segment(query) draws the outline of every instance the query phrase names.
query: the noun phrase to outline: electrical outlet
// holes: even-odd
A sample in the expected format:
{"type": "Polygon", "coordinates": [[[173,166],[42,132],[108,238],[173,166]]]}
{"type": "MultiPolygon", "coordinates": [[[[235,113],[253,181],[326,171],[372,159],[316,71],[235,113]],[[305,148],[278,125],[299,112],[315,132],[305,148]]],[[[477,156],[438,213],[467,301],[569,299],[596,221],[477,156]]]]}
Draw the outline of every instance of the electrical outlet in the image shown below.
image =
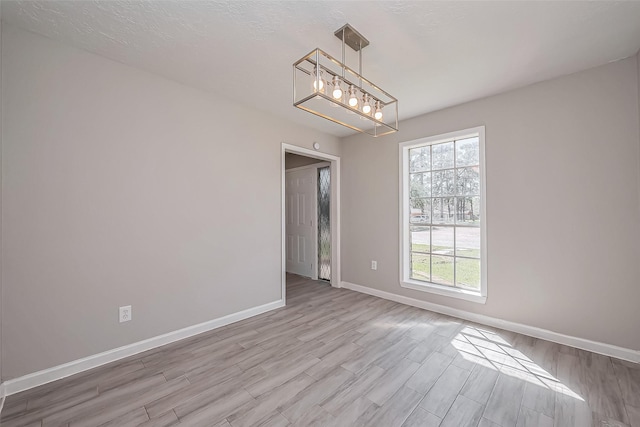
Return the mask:
{"type": "Polygon", "coordinates": [[[371,269],[373,270],[377,270],[377,261],[373,260],[371,262],[371,269]]]}
{"type": "Polygon", "coordinates": [[[128,306],[123,306],[119,308],[119,319],[120,323],[130,321],[132,318],[132,309],[130,305],[128,306]]]}

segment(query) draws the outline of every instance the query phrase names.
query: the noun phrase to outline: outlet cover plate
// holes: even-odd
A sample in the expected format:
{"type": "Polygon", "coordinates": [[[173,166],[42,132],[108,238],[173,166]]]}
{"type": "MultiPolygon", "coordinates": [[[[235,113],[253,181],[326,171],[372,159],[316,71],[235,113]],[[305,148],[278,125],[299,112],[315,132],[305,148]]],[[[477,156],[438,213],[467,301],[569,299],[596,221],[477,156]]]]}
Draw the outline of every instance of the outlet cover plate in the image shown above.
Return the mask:
{"type": "Polygon", "coordinates": [[[130,321],[132,318],[132,310],[130,305],[128,306],[123,306],[119,308],[119,319],[120,323],[130,321]]]}

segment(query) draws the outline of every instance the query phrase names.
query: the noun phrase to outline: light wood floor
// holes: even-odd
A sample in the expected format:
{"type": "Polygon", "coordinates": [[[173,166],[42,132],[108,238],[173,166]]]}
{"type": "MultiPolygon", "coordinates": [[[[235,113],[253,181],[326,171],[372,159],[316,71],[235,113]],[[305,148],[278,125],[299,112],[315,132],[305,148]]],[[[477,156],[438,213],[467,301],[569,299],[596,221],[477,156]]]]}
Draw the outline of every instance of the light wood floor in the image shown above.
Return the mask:
{"type": "Polygon", "coordinates": [[[289,276],[287,307],[60,381],[9,397],[2,414],[2,426],[167,426],[177,424],[189,426],[330,426],[519,426],[640,426],[640,366],[568,347],[467,322],[297,277],[289,276]]]}

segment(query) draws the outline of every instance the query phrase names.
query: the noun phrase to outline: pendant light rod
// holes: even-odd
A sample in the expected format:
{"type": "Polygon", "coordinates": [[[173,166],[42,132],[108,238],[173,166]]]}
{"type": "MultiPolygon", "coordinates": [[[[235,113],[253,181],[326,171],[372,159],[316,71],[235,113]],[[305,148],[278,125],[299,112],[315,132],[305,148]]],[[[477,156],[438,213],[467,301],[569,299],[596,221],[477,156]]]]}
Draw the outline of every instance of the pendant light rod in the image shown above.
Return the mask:
{"type": "MultiPolygon", "coordinates": [[[[345,51],[345,27],[342,27],[342,65],[346,64],[345,51]]],[[[343,65],[342,69],[342,76],[344,79],[345,75],[345,69],[343,65]]]]}
{"type": "MultiPolygon", "coordinates": [[[[362,87],[362,48],[360,48],[358,49],[359,59],[359,72],[358,70],[359,76],[359,86],[362,87]]],[[[361,45],[361,40],[360,43],[361,45]]]]}
{"type": "MultiPolygon", "coordinates": [[[[359,74],[362,75],[362,49],[369,45],[369,41],[349,24],[347,23],[333,34],[342,41],[342,64],[346,64],[345,49],[345,44],[358,53],[359,70],[359,74]]],[[[345,78],[345,71],[343,67],[342,73],[342,77],[345,78]]],[[[360,80],[360,86],[362,86],[362,82],[360,80]]]]}

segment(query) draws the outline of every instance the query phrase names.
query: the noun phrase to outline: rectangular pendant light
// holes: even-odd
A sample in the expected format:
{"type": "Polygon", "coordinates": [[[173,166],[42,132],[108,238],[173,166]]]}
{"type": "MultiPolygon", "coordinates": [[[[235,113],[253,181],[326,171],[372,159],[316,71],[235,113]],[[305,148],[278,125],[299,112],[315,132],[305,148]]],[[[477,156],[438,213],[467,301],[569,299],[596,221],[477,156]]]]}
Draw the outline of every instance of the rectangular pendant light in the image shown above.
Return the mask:
{"type": "Polygon", "coordinates": [[[359,132],[377,137],[398,131],[398,100],[362,76],[362,49],[370,43],[347,23],[345,26],[335,32],[336,36],[342,40],[342,62],[318,48],[300,59],[293,64],[293,105],[296,107],[359,132]],[[359,53],[359,71],[357,72],[345,65],[345,46],[348,46],[359,53]]]}

